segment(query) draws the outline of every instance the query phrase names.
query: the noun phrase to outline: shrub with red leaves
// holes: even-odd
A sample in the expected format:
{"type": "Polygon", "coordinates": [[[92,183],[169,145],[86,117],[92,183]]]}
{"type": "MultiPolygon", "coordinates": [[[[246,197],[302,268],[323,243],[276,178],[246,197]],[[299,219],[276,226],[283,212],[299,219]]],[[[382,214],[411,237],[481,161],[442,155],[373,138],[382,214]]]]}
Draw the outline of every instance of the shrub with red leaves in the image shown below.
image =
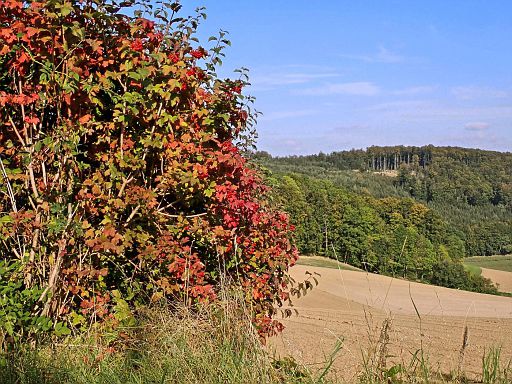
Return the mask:
{"type": "Polygon", "coordinates": [[[37,292],[37,299],[26,309],[35,318],[41,316],[76,324],[112,319],[120,302],[127,302],[133,307],[159,297],[197,302],[216,300],[220,281],[228,279],[243,289],[261,335],[269,335],[282,327],[274,318],[274,306],[290,298],[288,268],[296,259],[296,251],[288,241],[290,229],[286,216],[272,208],[266,200],[267,189],[259,176],[242,155],[243,146],[251,136],[253,119],[248,98],[241,93],[247,79],[219,80],[215,72],[226,42],[222,33],[211,51],[190,45],[201,16],[178,18],[179,4],[169,4],[146,18],[122,13],[130,3],[96,0],[59,0],[47,2],[0,0],[0,155],[1,159],[0,230],[0,259],[16,268],[9,278],[19,284],[17,289],[37,292]]]}

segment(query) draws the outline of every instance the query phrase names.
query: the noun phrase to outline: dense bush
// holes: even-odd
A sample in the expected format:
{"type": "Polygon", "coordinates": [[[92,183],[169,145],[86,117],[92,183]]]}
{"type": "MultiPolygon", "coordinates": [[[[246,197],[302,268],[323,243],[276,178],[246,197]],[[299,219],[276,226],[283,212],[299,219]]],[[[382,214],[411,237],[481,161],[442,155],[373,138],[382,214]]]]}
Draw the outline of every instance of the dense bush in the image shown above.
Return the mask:
{"type": "Polygon", "coordinates": [[[434,284],[451,288],[457,288],[476,292],[494,294],[498,293],[497,289],[490,280],[481,276],[473,275],[466,271],[462,264],[444,261],[435,265],[435,267],[432,272],[431,282],[434,284]]]}
{"type": "Polygon", "coordinates": [[[26,331],[24,316],[52,320],[53,328],[62,331],[61,319],[78,328],[99,321],[120,322],[127,308],[163,298],[192,302],[214,300],[219,282],[232,280],[243,288],[262,336],[277,331],[281,325],[272,318],[275,303],[288,299],[287,269],[297,256],[288,239],[289,227],[286,216],[265,203],[266,186],[240,153],[252,138],[251,99],[240,93],[247,83],[243,72],[237,80],[219,80],[215,72],[228,42],[221,33],[209,51],[196,44],[195,31],[203,16],[178,18],[179,4],[164,4],[154,12],[149,2],[136,5],[143,11],[131,16],[133,1],[73,0],[26,1],[0,0],[0,191],[0,260],[9,271],[8,290],[1,291],[0,310],[19,303],[18,297],[26,295],[19,317],[0,324],[0,331],[16,338],[26,331]]]}

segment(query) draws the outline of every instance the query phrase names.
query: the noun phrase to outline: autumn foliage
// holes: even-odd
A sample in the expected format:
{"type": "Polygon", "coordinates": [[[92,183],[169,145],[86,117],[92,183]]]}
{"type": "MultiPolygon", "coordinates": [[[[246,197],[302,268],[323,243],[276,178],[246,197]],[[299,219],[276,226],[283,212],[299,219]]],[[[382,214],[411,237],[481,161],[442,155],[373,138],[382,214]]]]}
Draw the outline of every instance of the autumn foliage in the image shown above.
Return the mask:
{"type": "Polygon", "coordinates": [[[0,0],[0,289],[0,331],[15,337],[45,327],[65,331],[67,325],[79,328],[92,322],[119,321],[118,308],[133,307],[161,299],[180,300],[191,304],[216,299],[220,282],[232,281],[243,289],[260,333],[265,336],[281,328],[274,318],[274,306],[289,298],[287,270],[297,257],[288,240],[290,228],[286,216],[272,208],[266,201],[267,188],[242,155],[243,146],[251,137],[252,116],[249,99],[241,93],[248,80],[242,75],[236,80],[219,80],[215,73],[227,42],[222,34],[213,40],[211,50],[199,46],[193,35],[202,16],[179,18],[179,3],[167,4],[152,12],[150,4],[139,4],[133,17],[132,2],[89,0],[66,0],[32,1],[0,0]]]}

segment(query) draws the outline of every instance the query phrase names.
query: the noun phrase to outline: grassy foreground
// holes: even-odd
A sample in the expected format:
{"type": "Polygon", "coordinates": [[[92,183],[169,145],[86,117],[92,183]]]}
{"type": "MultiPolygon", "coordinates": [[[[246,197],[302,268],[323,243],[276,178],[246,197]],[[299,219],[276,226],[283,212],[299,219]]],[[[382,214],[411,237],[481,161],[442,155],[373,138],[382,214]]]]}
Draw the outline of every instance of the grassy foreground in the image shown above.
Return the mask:
{"type": "Polygon", "coordinates": [[[9,353],[0,355],[0,383],[5,384],[61,384],[66,383],[95,384],[198,383],[312,383],[317,381],[311,373],[291,360],[276,362],[265,351],[247,317],[233,307],[208,308],[193,314],[190,310],[171,311],[162,309],[148,309],[141,313],[138,326],[126,329],[115,335],[103,333],[101,337],[71,338],[60,344],[49,344],[41,346],[34,350],[25,346],[19,346],[9,353]]]}
{"type": "MultiPolygon", "coordinates": [[[[255,335],[243,320],[224,317],[223,311],[205,314],[192,314],[187,309],[177,313],[159,309],[151,309],[144,313],[144,325],[124,330],[121,336],[123,342],[107,343],[111,335],[104,334],[101,338],[72,338],[61,344],[48,344],[35,350],[21,346],[7,354],[0,354],[0,384],[131,384],[198,383],[266,384],[347,383],[328,372],[342,346],[338,345],[320,370],[314,372],[290,358],[275,360],[264,349],[255,335]]],[[[409,362],[389,365],[387,361],[387,331],[383,328],[377,342],[366,351],[362,351],[362,370],[355,382],[361,384],[428,383],[460,384],[465,383],[506,384],[512,382],[512,366],[502,357],[500,348],[490,348],[483,357],[481,380],[471,381],[466,379],[463,372],[454,372],[449,375],[442,375],[431,366],[421,350],[416,351],[409,362]]]]}
{"type": "MultiPolygon", "coordinates": [[[[143,309],[139,311],[136,325],[119,329],[115,332],[92,332],[81,337],[73,337],[33,348],[26,344],[17,345],[8,352],[0,352],[0,384],[163,384],[178,383],[278,384],[348,383],[338,377],[336,370],[330,371],[338,354],[343,353],[342,344],[336,345],[320,369],[313,370],[287,357],[278,360],[271,356],[262,344],[251,324],[247,309],[240,305],[241,301],[225,300],[218,305],[206,306],[195,311],[183,307],[172,310],[160,307],[143,309]]],[[[355,382],[361,384],[418,383],[437,383],[456,384],[469,383],[504,384],[512,382],[512,365],[507,356],[501,356],[501,348],[491,348],[483,355],[481,381],[468,381],[462,371],[442,375],[428,363],[429,357],[424,355],[422,350],[416,351],[409,361],[396,364],[388,360],[389,319],[386,319],[370,347],[361,353],[361,370],[355,382]]],[[[463,359],[465,345],[460,350],[463,359]]]]}

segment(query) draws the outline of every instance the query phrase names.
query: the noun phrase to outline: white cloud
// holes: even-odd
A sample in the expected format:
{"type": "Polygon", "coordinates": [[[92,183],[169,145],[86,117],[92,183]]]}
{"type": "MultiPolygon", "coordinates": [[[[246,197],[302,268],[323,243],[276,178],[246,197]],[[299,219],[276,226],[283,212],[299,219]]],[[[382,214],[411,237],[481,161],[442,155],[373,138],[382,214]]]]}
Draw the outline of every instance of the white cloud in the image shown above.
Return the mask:
{"type": "Polygon", "coordinates": [[[283,119],[290,119],[298,117],[308,116],[316,114],[317,110],[307,109],[305,110],[296,110],[276,112],[271,113],[267,114],[263,114],[258,120],[260,122],[265,122],[283,119]]]}
{"type": "Polygon", "coordinates": [[[327,131],[328,134],[338,135],[341,133],[347,133],[360,132],[366,130],[367,130],[371,127],[367,124],[363,124],[357,123],[359,124],[349,124],[336,126],[327,131]]]}
{"type": "Polygon", "coordinates": [[[355,60],[373,63],[399,63],[405,61],[405,57],[394,52],[381,45],[376,53],[364,55],[341,55],[341,57],[350,59],[355,60]]]}
{"type": "Polygon", "coordinates": [[[420,100],[396,100],[394,101],[385,102],[369,106],[368,110],[372,111],[389,112],[396,113],[394,112],[401,113],[421,110],[423,111],[432,108],[432,103],[428,101],[420,100]]]}
{"type": "Polygon", "coordinates": [[[381,119],[393,120],[394,119],[406,119],[411,122],[424,121],[437,122],[442,120],[447,121],[462,121],[470,119],[477,122],[484,121],[492,121],[498,119],[512,119],[512,106],[502,105],[474,107],[468,106],[453,106],[442,104],[438,101],[420,100],[399,100],[395,101],[382,103],[370,106],[368,110],[374,112],[378,112],[381,119]]]}
{"type": "Polygon", "coordinates": [[[465,129],[471,131],[481,131],[485,130],[489,128],[490,124],[485,122],[471,122],[464,125],[465,129]]]}
{"type": "Polygon", "coordinates": [[[438,89],[438,86],[413,86],[415,87],[410,87],[390,92],[394,95],[403,96],[411,96],[421,94],[430,93],[438,89]]]}
{"type": "Polygon", "coordinates": [[[377,62],[388,63],[398,63],[404,61],[404,57],[400,55],[389,50],[382,46],[379,46],[379,48],[378,52],[375,57],[377,61],[377,62]]]}
{"type": "Polygon", "coordinates": [[[471,147],[480,148],[496,149],[496,147],[505,143],[510,142],[507,138],[499,137],[492,133],[487,131],[473,131],[471,132],[455,133],[451,135],[447,135],[439,138],[440,143],[446,145],[454,145],[471,147]]]}
{"type": "Polygon", "coordinates": [[[329,81],[340,77],[341,73],[331,67],[310,66],[302,65],[284,65],[280,66],[274,66],[262,68],[251,73],[250,78],[251,90],[264,91],[273,90],[278,88],[311,83],[315,83],[319,80],[329,81]]]}
{"type": "Polygon", "coordinates": [[[347,83],[333,83],[325,84],[322,86],[296,91],[296,94],[305,95],[320,96],[341,94],[344,95],[369,96],[373,96],[380,93],[380,88],[374,84],[370,82],[351,82],[347,83]]]}
{"type": "Polygon", "coordinates": [[[467,86],[459,86],[451,89],[451,94],[457,98],[463,100],[486,99],[506,98],[509,94],[505,91],[497,89],[485,87],[467,86]]]}
{"type": "Polygon", "coordinates": [[[252,85],[257,86],[277,86],[295,84],[302,84],[310,82],[319,79],[332,78],[340,76],[339,74],[332,72],[334,73],[320,73],[316,74],[306,73],[280,73],[271,75],[259,76],[253,76],[250,80],[252,85]]]}

